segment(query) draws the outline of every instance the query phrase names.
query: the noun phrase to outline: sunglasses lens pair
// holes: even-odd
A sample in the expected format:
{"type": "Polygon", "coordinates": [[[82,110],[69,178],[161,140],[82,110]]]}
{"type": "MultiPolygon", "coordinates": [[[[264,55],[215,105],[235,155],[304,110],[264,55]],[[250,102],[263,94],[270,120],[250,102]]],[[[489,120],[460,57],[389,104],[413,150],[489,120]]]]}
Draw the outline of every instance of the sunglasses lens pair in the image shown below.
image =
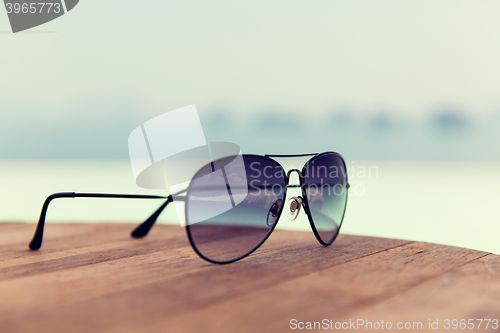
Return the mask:
{"type": "Polygon", "coordinates": [[[332,243],[336,237],[340,228],[344,216],[347,200],[347,174],[345,165],[343,159],[337,155],[332,153],[328,153],[312,159],[303,169],[303,194],[306,199],[312,219],[312,223],[321,241],[324,245],[328,245],[332,243]]]}
{"type": "Polygon", "coordinates": [[[195,250],[203,257],[213,262],[225,263],[237,260],[247,255],[260,246],[273,229],[281,213],[285,195],[285,176],[284,171],[278,163],[264,157],[253,155],[240,155],[221,159],[207,165],[197,172],[190,184],[187,192],[186,217],[188,236],[195,250]]]}
{"type": "MultiPolygon", "coordinates": [[[[249,254],[259,247],[272,231],[282,212],[286,190],[286,179],[284,170],[278,163],[270,159],[255,155],[238,155],[217,160],[198,171],[191,182],[187,191],[186,217],[188,236],[195,250],[203,257],[212,262],[225,263],[237,260],[249,254]]],[[[341,157],[333,153],[326,153],[311,159],[302,170],[302,191],[312,228],[321,243],[328,245],[332,243],[337,235],[344,216],[347,199],[347,177],[345,164],[341,157]]]]}

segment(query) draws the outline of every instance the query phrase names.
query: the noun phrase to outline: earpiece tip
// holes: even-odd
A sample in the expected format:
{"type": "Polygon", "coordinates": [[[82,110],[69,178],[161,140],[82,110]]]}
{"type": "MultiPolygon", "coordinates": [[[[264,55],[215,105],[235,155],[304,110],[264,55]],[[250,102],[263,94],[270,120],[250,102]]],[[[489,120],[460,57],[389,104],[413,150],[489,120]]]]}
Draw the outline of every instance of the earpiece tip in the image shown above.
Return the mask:
{"type": "Polygon", "coordinates": [[[131,237],[134,238],[142,238],[146,236],[148,232],[148,231],[143,230],[143,228],[140,228],[140,226],[134,230],[131,234],[131,237]]]}
{"type": "Polygon", "coordinates": [[[29,249],[34,251],[35,250],[39,250],[41,246],[41,242],[36,240],[32,240],[29,245],[29,249]]]}

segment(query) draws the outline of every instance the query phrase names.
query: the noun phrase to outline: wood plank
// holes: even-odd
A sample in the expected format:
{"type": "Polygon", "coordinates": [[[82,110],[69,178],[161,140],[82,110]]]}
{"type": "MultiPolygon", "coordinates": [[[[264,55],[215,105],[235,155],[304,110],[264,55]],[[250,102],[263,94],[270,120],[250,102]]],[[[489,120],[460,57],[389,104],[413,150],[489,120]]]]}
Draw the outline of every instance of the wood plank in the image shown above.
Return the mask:
{"type": "MultiPolygon", "coordinates": [[[[457,269],[453,270],[385,300],[372,307],[363,310],[356,314],[358,317],[373,321],[380,320],[375,318],[387,318],[387,320],[407,322],[423,322],[427,327],[430,319],[433,323],[437,321],[440,330],[445,330],[446,324],[445,320],[480,319],[496,319],[500,321],[500,256],[489,254],[457,269]]],[[[495,332],[500,331],[499,326],[496,330],[491,323],[487,329],[485,322],[473,320],[474,328],[466,331],[495,332]],[[478,328],[479,323],[483,325],[478,328]]]]}
{"type": "Polygon", "coordinates": [[[272,288],[272,293],[268,290],[261,290],[236,300],[244,316],[232,316],[230,309],[236,305],[234,300],[210,306],[197,313],[196,317],[202,319],[197,321],[188,321],[189,315],[180,316],[173,321],[156,325],[153,329],[161,331],[168,326],[183,327],[190,326],[188,331],[217,332],[222,331],[221,322],[241,332],[259,331],[266,332],[280,331],[289,328],[291,319],[305,322],[310,321],[321,321],[326,318],[336,321],[347,320],[361,309],[370,307],[387,298],[400,293],[455,268],[459,267],[485,255],[483,252],[423,243],[412,243],[384,251],[310,274],[272,288]],[[220,323],[210,327],[210,318],[220,318],[220,323]],[[272,311],[263,311],[269,304],[273,304],[272,311]]]}
{"type": "MultiPolygon", "coordinates": [[[[447,305],[451,307],[479,295],[490,302],[494,299],[486,295],[487,285],[497,283],[500,264],[497,256],[482,252],[447,246],[390,239],[341,235],[331,247],[319,246],[312,233],[277,230],[255,254],[239,262],[227,265],[214,265],[201,260],[191,249],[183,228],[163,225],[156,226],[147,238],[139,240],[128,238],[134,224],[48,224],[43,249],[37,253],[26,249],[35,225],[12,224],[0,225],[0,233],[6,239],[10,233],[16,241],[1,247],[5,256],[0,263],[0,332],[23,332],[36,330],[40,332],[134,332],[138,331],[197,332],[277,332],[290,330],[289,320],[313,321],[325,319],[340,320],[361,315],[367,318],[410,318],[411,308],[426,313],[423,309],[411,304],[420,304],[419,295],[455,295],[447,305]],[[484,286],[469,289],[465,299],[456,290],[472,282],[484,286]],[[20,242],[20,236],[29,234],[24,243],[20,242]],[[411,302],[405,307],[400,304],[406,300],[411,302]],[[437,283],[442,279],[455,283],[437,283]]],[[[465,310],[487,315],[487,311],[474,302],[468,302],[460,308],[465,310]]]]}

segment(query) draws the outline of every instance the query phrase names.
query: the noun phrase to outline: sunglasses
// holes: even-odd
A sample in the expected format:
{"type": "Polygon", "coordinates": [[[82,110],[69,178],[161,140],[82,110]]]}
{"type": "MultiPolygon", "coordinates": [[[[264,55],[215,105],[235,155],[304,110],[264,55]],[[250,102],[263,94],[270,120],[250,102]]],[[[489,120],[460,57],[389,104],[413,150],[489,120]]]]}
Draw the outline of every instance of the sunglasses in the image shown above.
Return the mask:
{"type": "Polygon", "coordinates": [[[38,250],[42,243],[46,212],[51,201],[58,198],[118,198],[141,199],[164,199],[165,201],[155,212],[131,233],[132,238],[144,238],[153,226],[164,209],[172,202],[184,202],[185,226],[190,244],[196,253],[202,258],[213,263],[224,264],[234,262],[248,256],[260,247],[274,230],[284,210],[290,219],[295,220],[303,208],[315,236],[319,243],[325,246],[332,244],[339,232],[345,213],[349,186],[345,161],[338,153],[326,152],[319,154],[282,155],[257,155],[245,154],[221,158],[207,164],[197,171],[186,189],[168,196],[146,195],[65,192],[52,194],[45,200],[33,239],[28,246],[32,250],[38,250]],[[274,158],[308,157],[312,156],[301,169],[291,169],[287,172],[274,158]],[[287,188],[298,188],[300,194],[287,199],[287,188]],[[293,173],[298,174],[299,184],[290,184],[290,178],[293,173]]]}

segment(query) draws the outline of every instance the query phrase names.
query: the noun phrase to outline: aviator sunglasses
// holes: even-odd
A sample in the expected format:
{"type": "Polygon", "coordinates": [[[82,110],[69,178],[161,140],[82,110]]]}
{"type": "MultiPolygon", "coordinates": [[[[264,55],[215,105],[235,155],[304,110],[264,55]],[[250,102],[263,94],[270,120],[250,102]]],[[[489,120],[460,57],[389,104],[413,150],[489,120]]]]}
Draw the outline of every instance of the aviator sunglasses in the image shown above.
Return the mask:
{"type": "Polygon", "coordinates": [[[141,238],[146,236],[162,212],[173,201],[184,201],[185,226],[190,244],[196,253],[202,258],[213,263],[224,264],[234,262],[248,256],[262,245],[274,230],[284,210],[290,219],[295,220],[302,209],[306,214],[313,232],[320,244],[327,246],[333,243],[339,232],[345,213],[349,186],[345,161],[340,154],[333,152],[326,152],[319,154],[281,155],[261,155],[244,154],[221,158],[207,164],[197,171],[185,190],[167,196],[124,194],[85,193],[66,192],[51,194],[44,202],[34,236],[28,247],[32,250],[37,250],[41,247],[46,213],[51,201],[58,198],[121,198],[144,199],[162,199],[166,201],[147,219],[131,232],[133,238],[141,238]],[[308,157],[312,156],[301,169],[291,169],[287,172],[274,158],[308,157]],[[300,194],[287,199],[287,188],[300,188],[300,194]],[[298,174],[299,184],[290,184],[290,178],[293,173],[298,174]]]}

